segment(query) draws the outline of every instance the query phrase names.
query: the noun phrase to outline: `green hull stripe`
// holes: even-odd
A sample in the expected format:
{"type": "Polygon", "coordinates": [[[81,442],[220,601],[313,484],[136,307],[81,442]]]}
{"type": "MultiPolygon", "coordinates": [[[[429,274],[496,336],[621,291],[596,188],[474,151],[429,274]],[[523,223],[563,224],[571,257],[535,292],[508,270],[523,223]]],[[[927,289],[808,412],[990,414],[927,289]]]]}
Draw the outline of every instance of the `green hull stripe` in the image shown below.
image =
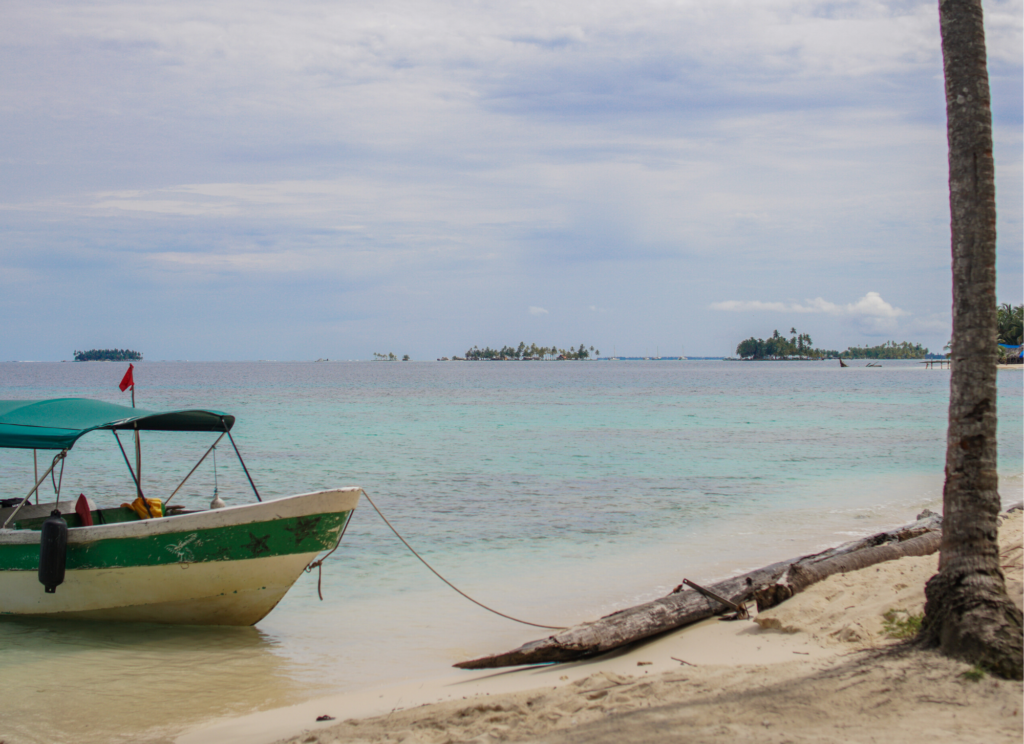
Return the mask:
{"type": "MultiPolygon", "coordinates": [[[[124,567],[239,560],[299,553],[318,552],[333,547],[352,511],[288,518],[278,518],[270,521],[176,532],[133,538],[108,538],[92,542],[68,544],[66,570],[119,568],[124,567]]],[[[39,544],[24,545],[0,545],[0,570],[37,571],[39,562],[39,544]]]]}

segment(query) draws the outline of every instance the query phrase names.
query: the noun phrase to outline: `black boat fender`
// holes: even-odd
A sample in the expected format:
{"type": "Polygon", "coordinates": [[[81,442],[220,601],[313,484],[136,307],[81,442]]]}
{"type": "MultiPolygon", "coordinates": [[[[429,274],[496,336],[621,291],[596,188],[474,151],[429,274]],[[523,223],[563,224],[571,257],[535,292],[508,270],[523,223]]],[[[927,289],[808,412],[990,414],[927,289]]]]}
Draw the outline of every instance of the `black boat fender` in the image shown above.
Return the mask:
{"type": "Polygon", "coordinates": [[[68,533],[67,523],[61,518],[61,512],[55,508],[49,517],[42,524],[40,544],[40,556],[38,572],[39,581],[43,584],[46,593],[55,593],[57,586],[64,582],[65,575],[68,533]]]}

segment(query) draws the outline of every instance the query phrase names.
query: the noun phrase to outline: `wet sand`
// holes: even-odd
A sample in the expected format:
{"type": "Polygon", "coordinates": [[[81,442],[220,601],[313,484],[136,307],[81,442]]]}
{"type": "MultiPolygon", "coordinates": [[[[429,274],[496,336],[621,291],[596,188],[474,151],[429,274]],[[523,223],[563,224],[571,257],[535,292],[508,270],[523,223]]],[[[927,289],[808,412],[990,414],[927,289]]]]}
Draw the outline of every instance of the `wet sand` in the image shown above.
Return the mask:
{"type": "MultiPolygon", "coordinates": [[[[177,744],[387,742],[421,743],[506,741],[563,742],[679,741],[722,742],[737,740],[831,742],[1019,742],[1024,733],[1023,684],[985,677],[970,679],[970,666],[907,645],[885,633],[886,614],[897,619],[923,612],[925,583],[937,570],[937,556],[904,559],[829,578],[780,606],[747,621],[710,620],[616,653],[583,662],[491,672],[457,673],[443,679],[317,699],[294,706],[218,721],[177,737],[177,744]],[[335,720],[316,723],[323,714],[335,720]]],[[[1022,605],[1022,512],[1016,511],[1000,528],[1001,554],[1009,592],[1022,605]]]]}

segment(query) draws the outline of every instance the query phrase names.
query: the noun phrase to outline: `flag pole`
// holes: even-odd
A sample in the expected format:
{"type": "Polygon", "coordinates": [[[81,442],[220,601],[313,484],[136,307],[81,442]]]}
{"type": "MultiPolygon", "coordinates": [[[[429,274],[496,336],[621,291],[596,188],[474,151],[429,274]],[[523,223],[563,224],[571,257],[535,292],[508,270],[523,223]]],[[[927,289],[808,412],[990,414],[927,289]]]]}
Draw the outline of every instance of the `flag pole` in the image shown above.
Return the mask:
{"type": "MultiPolygon", "coordinates": [[[[136,475],[137,497],[142,498],[141,479],[141,450],[140,437],[137,422],[134,425],[135,456],[136,462],[136,475]]],[[[136,408],[135,395],[135,385],[133,373],[133,364],[129,363],[129,367],[119,385],[120,390],[123,392],[130,386],[131,392],[132,408],[136,408]]]]}
{"type": "MultiPolygon", "coordinates": [[[[141,446],[139,430],[136,422],[134,436],[135,440],[136,470],[137,479],[136,483],[137,487],[137,496],[141,498],[142,496],[141,482],[142,478],[141,465],[141,446]]],[[[132,394],[132,407],[135,408],[135,385],[134,380],[131,388],[132,394]]]]}
{"type": "Polygon", "coordinates": [[[139,432],[137,428],[137,422],[134,434],[135,438],[136,472],[137,476],[136,486],[137,484],[137,496],[142,497],[141,480],[141,450],[139,432]]]}

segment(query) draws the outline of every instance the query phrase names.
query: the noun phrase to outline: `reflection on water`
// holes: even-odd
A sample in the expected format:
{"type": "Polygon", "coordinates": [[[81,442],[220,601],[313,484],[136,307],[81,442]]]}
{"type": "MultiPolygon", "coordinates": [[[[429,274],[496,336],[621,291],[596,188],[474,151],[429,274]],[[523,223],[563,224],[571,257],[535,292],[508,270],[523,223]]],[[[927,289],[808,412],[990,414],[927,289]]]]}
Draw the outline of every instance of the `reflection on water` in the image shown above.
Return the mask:
{"type": "Polygon", "coordinates": [[[191,724],[213,716],[245,712],[271,704],[289,704],[307,696],[309,691],[289,674],[290,663],[275,652],[276,642],[257,628],[193,628],[172,626],[5,619],[0,624],[0,678],[3,694],[0,715],[0,740],[7,742],[67,743],[160,741],[191,724]]]}

